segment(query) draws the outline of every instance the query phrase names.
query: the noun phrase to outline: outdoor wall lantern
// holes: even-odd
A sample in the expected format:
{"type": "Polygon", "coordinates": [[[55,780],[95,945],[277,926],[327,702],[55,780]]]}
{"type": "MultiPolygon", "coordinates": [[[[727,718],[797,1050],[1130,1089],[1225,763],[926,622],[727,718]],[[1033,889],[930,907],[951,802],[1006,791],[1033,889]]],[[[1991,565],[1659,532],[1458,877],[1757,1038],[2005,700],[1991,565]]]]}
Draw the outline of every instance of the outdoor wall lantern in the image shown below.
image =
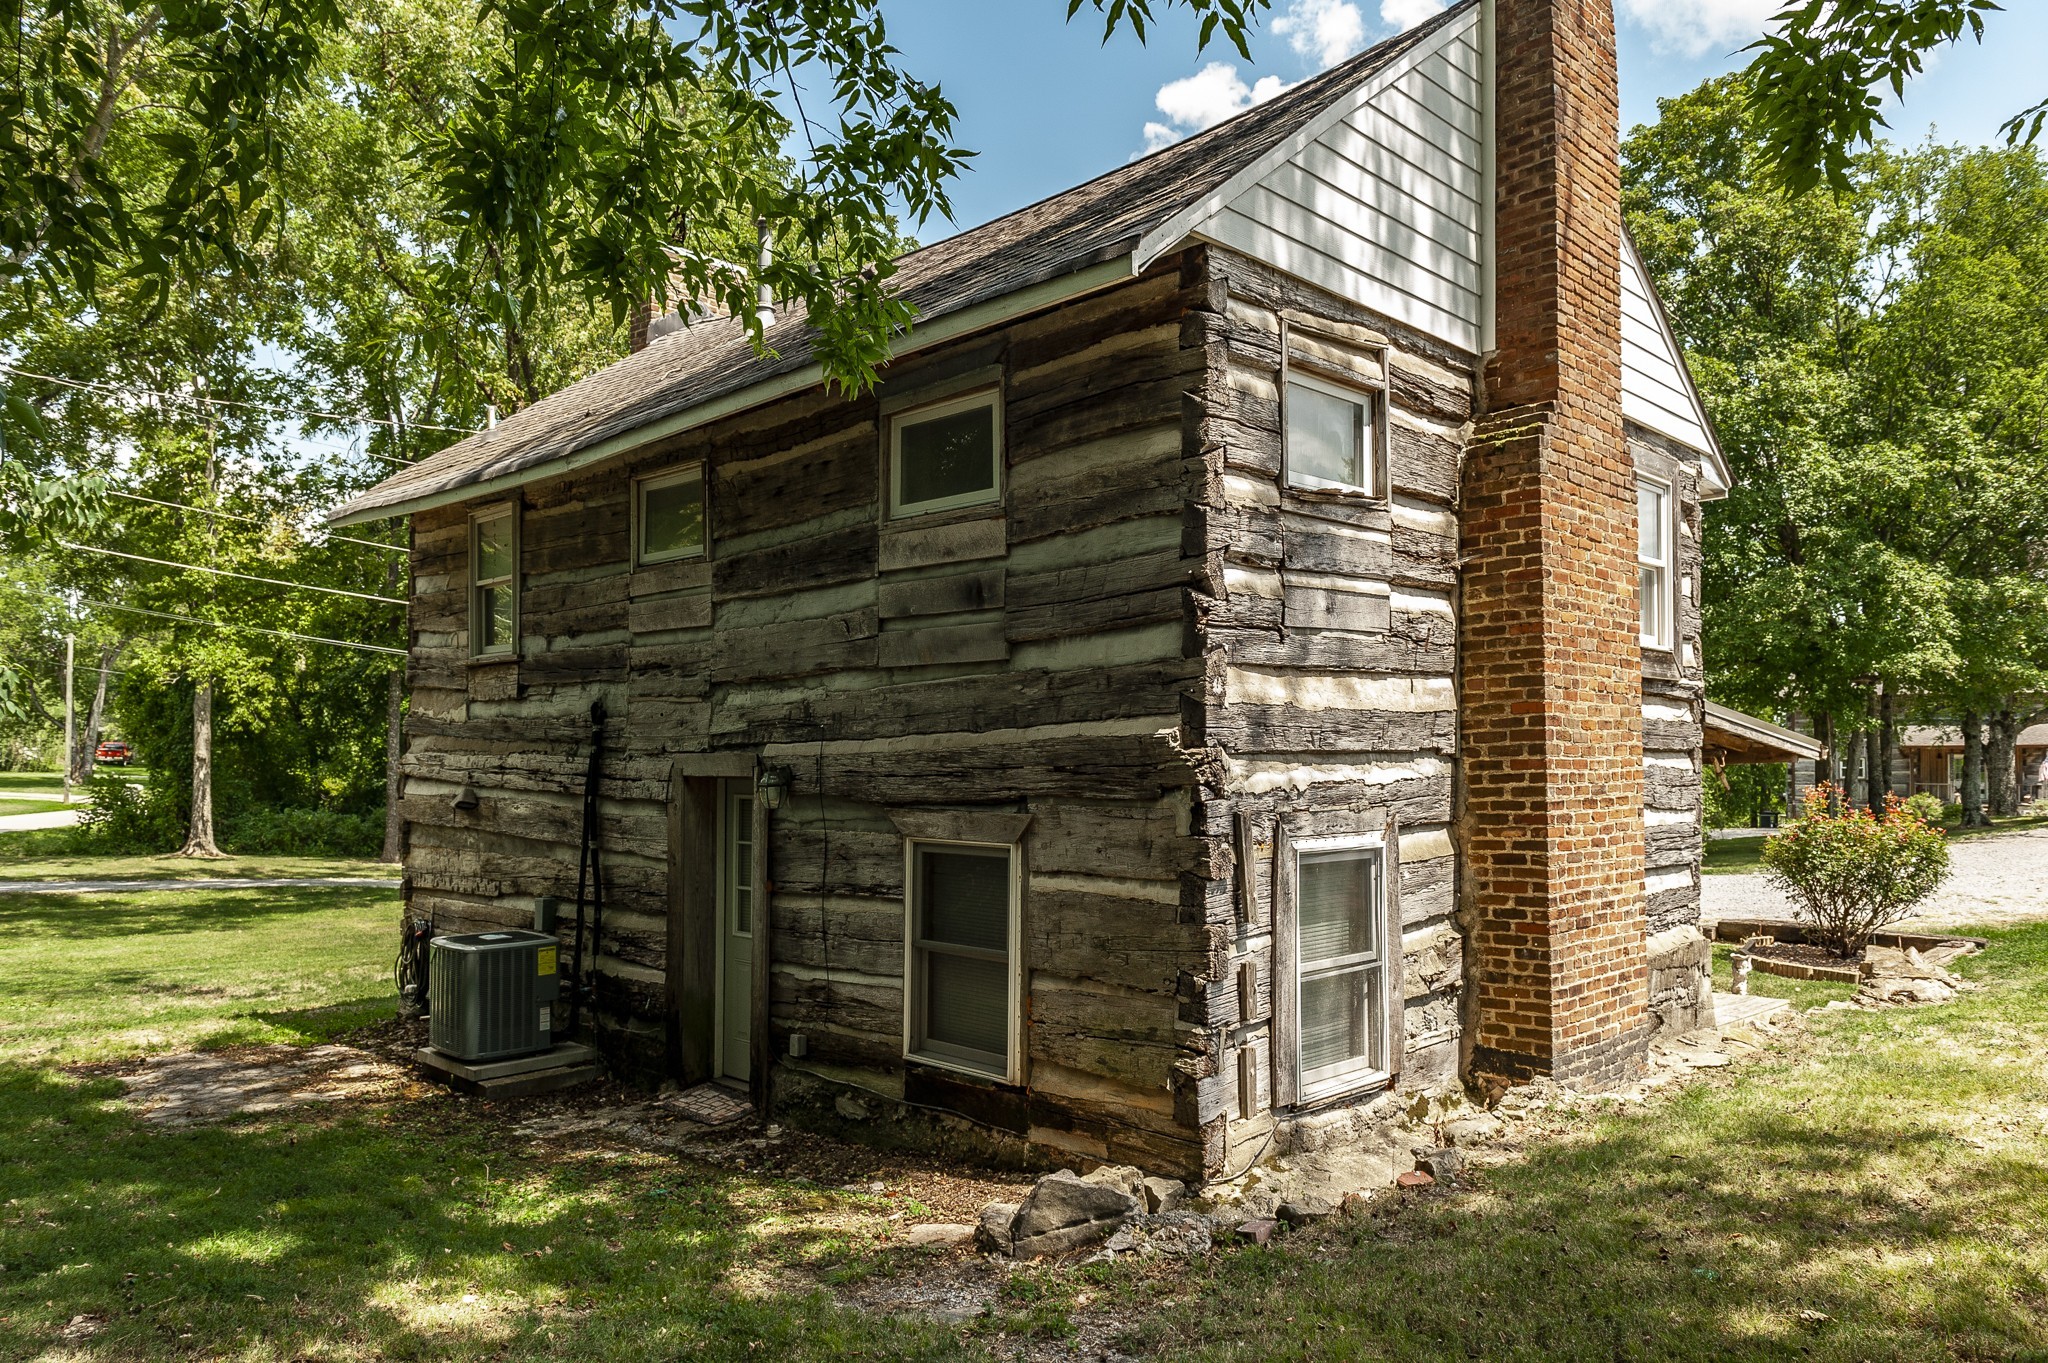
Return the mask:
{"type": "Polygon", "coordinates": [[[764,766],[758,777],[757,784],[760,797],[767,810],[771,812],[779,810],[793,782],[793,774],[787,766],[764,766]]]}

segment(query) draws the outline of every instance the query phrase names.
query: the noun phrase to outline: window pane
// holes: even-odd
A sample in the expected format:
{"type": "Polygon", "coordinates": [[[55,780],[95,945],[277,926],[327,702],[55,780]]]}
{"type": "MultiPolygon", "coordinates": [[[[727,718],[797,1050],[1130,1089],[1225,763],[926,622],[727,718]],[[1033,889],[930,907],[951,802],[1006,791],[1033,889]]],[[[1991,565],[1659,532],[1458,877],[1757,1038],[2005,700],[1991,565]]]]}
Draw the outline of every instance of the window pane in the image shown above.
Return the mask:
{"type": "Polygon", "coordinates": [[[485,650],[511,646],[513,642],[512,588],[501,586],[478,588],[478,626],[481,636],[478,647],[485,650]]]}
{"type": "Polygon", "coordinates": [[[1376,853],[1350,851],[1330,854],[1304,854],[1299,861],[1297,900],[1299,959],[1302,970],[1312,969],[1318,962],[1364,954],[1379,954],[1374,929],[1378,858],[1376,853]]]}
{"type": "Polygon", "coordinates": [[[701,551],[704,541],[704,485],[700,476],[643,488],[641,558],[652,559],[701,551]]]}
{"type": "Polygon", "coordinates": [[[1664,618],[1666,610],[1666,599],[1663,570],[1645,566],[1641,571],[1641,633],[1646,640],[1660,641],[1665,637],[1664,618]]]}
{"type": "Polygon", "coordinates": [[[1648,562],[1665,563],[1668,555],[1667,536],[1666,494],[1661,489],[1639,483],[1639,558],[1648,562]]]}
{"type": "Polygon", "coordinates": [[[479,521],[476,527],[477,547],[475,569],[475,579],[481,581],[512,576],[514,569],[511,543],[513,522],[510,513],[484,521],[479,521]]]}
{"type": "Polygon", "coordinates": [[[922,932],[923,939],[1007,953],[1009,942],[1009,858],[1006,852],[924,849],[919,853],[922,932]]]}
{"type": "Polygon", "coordinates": [[[739,934],[750,934],[752,930],[751,917],[753,865],[752,825],[753,805],[751,797],[733,797],[730,808],[728,845],[730,862],[727,872],[729,882],[733,887],[733,931],[739,934]]]}
{"type": "Polygon", "coordinates": [[[987,405],[902,426],[899,431],[899,505],[906,506],[994,490],[994,407],[987,405]]]}
{"type": "Polygon", "coordinates": [[[1366,487],[1365,446],[1366,406],[1302,384],[1289,384],[1287,395],[1287,458],[1291,477],[1305,477],[1362,489],[1366,487]]]}
{"type": "Polygon", "coordinates": [[[1361,969],[1302,980],[1300,988],[1300,1063],[1304,1075],[1333,1066],[1368,1061],[1373,976],[1369,970],[1361,969]]]}
{"type": "Polygon", "coordinates": [[[1005,963],[926,953],[926,1039],[930,1042],[998,1056],[1008,1055],[1008,989],[1005,963]]]}

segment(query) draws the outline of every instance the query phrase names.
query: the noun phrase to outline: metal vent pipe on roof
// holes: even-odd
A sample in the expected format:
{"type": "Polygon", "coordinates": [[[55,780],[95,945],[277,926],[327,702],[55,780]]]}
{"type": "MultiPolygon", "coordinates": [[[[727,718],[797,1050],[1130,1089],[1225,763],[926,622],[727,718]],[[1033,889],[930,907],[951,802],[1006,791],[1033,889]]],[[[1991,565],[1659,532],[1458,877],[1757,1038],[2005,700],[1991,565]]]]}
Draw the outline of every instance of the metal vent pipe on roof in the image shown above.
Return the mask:
{"type": "Polygon", "coordinates": [[[759,268],[761,277],[758,289],[757,316],[764,329],[773,325],[777,319],[773,290],[765,275],[773,264],[773,248],[770,224],[765,217],[756,221],[759,235],[759,268]]]}

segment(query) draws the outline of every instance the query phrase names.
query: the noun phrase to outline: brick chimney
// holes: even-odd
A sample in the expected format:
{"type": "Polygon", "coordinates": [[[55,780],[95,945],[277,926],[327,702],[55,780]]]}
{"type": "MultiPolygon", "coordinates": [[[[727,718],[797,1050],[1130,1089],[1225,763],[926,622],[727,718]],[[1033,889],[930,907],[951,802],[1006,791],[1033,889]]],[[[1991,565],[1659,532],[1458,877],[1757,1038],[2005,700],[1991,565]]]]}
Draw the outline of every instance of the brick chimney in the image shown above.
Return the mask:
{"type": "Polygon", "coordinates": [[[629,322],[629,353],[637,353],[649,344],[651,326],[657,315],[656,305],[650,300],[637,305],[632,311],[629,322]]]}
{"type": "Polygon", "coordinates": [[[1495,0],[1496,347],[1485,366],[1485,405],[1462,471],[1462,822],[1468,945],[1467,1070],[1475,1079],[1520,1082],[1541,1074],[1590,1088],[1618,1082],[1641,1070],[1648,1026],[1635,472],[1622,429],[1618,86],[1612,0],[1495,0]]]}

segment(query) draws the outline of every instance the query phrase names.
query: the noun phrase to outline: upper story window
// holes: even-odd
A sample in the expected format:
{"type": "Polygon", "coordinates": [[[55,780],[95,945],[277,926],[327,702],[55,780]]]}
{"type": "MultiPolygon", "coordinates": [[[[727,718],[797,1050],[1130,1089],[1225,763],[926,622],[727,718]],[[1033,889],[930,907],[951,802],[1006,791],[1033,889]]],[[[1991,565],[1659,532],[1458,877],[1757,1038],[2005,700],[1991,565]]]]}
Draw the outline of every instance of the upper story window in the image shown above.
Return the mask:
{"type": "Polygon", "coordinates": [[[518,637],[518,517],[515,505],[500,505],[473,514],[470,524],[471,632],[472,653],[477,656],[510,655],[515,651],[518,637]]]}
{"type": "Polygon", "coordinates": [[[909,843],[909,939],[906,1051],[910,1056],[1005,1081],[1016,1073],[1018,1001],[1016,963],[1019,916],[1015,849],[1011,846],[915,841],[909,843]]]}
{"type": "Polygon", "coordinates": [[[705,552],[706,532],[704,469],[701,462],[642,479],[636,484],[635,533],[636,563],[646,565],[699,556],[705,552]]]}
{"type": "Polygon", "coordinates": [[[1288,377],[1285,399],[1285,458],[1289,486],[1377,496],[1378,395],[1295,374],[1288,377]]]}
{"type": "Polygon", "coordinates": [[[1638,483],[1638,519],[1641,617],[1641,644],[1646,648],[1667,650],[1672,647],[1674,605],[1673,592],[1673,500],[1668,486],[1645,478],[1638,483]]]}
{"type": "Polygon", "coordinates": [[[995,503],[1001,500],[1001,405],[998,391],[986,391],[898,414],[889,421],[889,473],[890,515],[896,517],[995,503]]]}
{"type": "Polygon", "coordinates": [[[1297,843],[1293,900],[1297,1029],[1297,1093],[1304,1102],[1383,1077],[1389,1071],[1389,981],[1383,847],[1361,839],[1297,843]]]}

